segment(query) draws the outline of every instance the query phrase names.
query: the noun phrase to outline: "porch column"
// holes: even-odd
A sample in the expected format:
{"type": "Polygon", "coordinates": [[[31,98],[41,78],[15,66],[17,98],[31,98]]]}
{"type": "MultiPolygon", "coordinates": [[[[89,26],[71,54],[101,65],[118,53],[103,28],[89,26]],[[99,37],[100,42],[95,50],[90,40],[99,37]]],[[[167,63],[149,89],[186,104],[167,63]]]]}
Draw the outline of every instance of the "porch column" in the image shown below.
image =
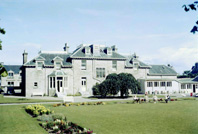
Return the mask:
{"type": "Polygon", "coordinates": [[[55,76],[55,90],[57,93],[57,76],[55,76]]]}
{"type": "Polygon", "coordinates": [[[50,83],[50,77],[48,77],[48,84],[47,93],[49,97],[49,95],[50,83]]]}

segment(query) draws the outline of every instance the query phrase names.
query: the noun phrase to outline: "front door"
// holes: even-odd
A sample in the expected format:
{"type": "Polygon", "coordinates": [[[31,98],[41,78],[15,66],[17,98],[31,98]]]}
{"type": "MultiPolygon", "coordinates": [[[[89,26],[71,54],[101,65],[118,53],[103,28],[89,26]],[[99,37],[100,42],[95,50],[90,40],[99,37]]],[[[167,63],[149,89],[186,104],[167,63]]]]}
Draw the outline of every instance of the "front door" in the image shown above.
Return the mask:
{"type": "Polygon", "coordinates": [[[193,85],[193,93],[197,92],[196,91],[195,88],[196,90],[196,85],[193,85]]]}
{"type": "Polygon", "coordinates": [[[87,82],[86,81],[86,77],[82,77],[81,79],[82,91],[86,91],[87,85],[86,87],[87,82]]]}
{"type": "Polygon", "coordinates": [[[57,77],[57,91],[59,92],[63,92],[63,85],[62,80],[63,82],[62,77],[57,77]]]}

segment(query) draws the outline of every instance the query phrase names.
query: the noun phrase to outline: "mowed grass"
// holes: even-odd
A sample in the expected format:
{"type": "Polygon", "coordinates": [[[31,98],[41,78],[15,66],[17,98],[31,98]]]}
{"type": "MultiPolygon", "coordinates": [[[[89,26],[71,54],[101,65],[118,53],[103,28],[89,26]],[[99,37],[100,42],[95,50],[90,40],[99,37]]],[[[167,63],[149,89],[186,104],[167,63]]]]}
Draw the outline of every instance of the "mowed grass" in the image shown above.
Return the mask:
{"type": "Polygon", "coordinates": [[[33,99],[19,98],[15,98],[3,97],[1,94],[0,96],[0,104],[11,103],[35,103],[39,102],[37,103],[42,102],[60,102],[63,100],[51,100],[37,99],[33,99]]]}
{"type": "Polygon", "coordinates": [[[0,134],[47,134],[47,132],[41,127],[39,125],[37,120],[33,118],[24,111],[26,110],[22,107],[24,106],[18,105],[20,106],[0,106],[0,134]]]}
{"type": "Polygon", "coordinates": [[[145,104],[112,104],[102,105],[94,106],[96,105],[86,106],[75,106],[65,107],[61,106],[59,107],[55,107],[49,106],[57,113],[63,113],[67,118],[69,120],[89,129],[93,129],[95,133],[100,134],[160,134],[198,134],[198,100],[184,100],[182,101],[175,101],[167,104],[165,103],[159,103],[155,104],[151,103],[145,104]]]}

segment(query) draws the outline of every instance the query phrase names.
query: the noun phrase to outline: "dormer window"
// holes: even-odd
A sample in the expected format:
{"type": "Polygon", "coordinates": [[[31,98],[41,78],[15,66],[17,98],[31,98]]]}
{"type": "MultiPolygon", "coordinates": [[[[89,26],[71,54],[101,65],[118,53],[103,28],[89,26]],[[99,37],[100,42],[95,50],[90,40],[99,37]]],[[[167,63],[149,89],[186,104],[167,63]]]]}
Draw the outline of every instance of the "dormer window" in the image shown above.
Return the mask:
{"type": "Polygon", "coordinates": [[[111,48],[107,48],[107,55],[112,55],[112,49],[111,48]]]}
{"type": "Polygon", "coordinates": [[[43,68],[43,62],[41,61],[37,61],[37,68],[38,70],[42,70],[43,68]]]}
{"type": "Polygon", "coordinates": [[[133,62],[133,66],[134,70],[137,70],[139,66],[139,63],[137,62],[133,62]]]}
{"type": "Polygon", "coordinates": [[[9,73],[8,71],[8,77],[9,79],[13,79],[14,77],[14,72],[10,71],[9,73]]]}
{"type": "Polygon", "coordinates": [[[61,69],[61,62],[56,62],[55,65],[56,69],[61,69]]]}
{"type": "Polygon", "coordinates": [[[59,70],[61,69],[63,59],[61,57],[57,56],[53,59],[54,63],[54,67],[59,70]]]}
{"type": "Polygon", "coordinates": [[[36,59],[35,57],[36,64],[36,68],[39,70],[42,70],[43,68],[44,63],[45,59],[44,57],[43,59],[43,57],[39,55],[36,59]]]}
{"type": "Polygon", "coordinates": [[[91,53],[91,52],[90,49],[91,51],[90,47],[85,47],[85,55],[90,55],[91,53]]]}

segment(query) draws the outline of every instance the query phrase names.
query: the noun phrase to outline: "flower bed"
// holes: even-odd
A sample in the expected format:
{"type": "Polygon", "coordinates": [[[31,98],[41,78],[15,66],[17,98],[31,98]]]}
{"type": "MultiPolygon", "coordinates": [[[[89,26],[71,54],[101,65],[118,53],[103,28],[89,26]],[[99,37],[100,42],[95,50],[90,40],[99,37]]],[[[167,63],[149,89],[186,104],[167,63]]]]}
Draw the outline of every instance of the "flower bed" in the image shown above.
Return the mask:
{"type": "MultiPolygon", "coordinates": [[[[89,105],[104,105],[107,103],[103,102],[92,102],[94,103],[88,102],[84,102],[80,103],[64,103],[61,105],[67,106],[65,107],[74,106],[89,105]]],[[[58,104],[55,104],[52,106],[56,105],[58,104]]],[[[60,106],[60,105],[59,104],[59,106],[60,106]]]]}
{"type": "Polygon", "coordinates": [[[50,114],[54,112],[52,111],[51,110],[46,108],[42,105],[36,104],[38,105],[29,105],[25,108],[26,112],[30,114],[35,117],[39,116],[37,115],[50,114]]]}
{"type": "Polygon", "coordinates": [[[49,132],[47,133],[55,133],[60,134],[58,133],[67,134],[74,134],[72,133],[81,134],[93,134],[93,131],[92,130],[88,130],[85,128],[80,127],[82,126],[78,126],[78,125],[71,122],[65,121],[67,120],[61,120],[57,119],[56,120],[49,122],[45,122],[39,124],[47,131],[49,132]]]}
{"type": "MultiPolygon", "coordinates": [[[[40,125],[49,133],[64,134],[93,134],[93,131],[91,130],[87,130],[87,129],[77,125],[71,122],[67,121],[67,118],[62,114],[53,114],[51,113],[55,113],[49,109],[46,108],[42,105],[27,105],[29,106],[25,107],[26,112],[30,114],[34,117],[40,116],[36,119],[39,121],[41,121],[40,125]]],[[[58,106],[62,105],[60,104],[56,105],[58,106]]]]}
{"type": "Polygon", "coordinates": [[[170,99],[170,101],[177,101],[177,99],[170,99]]]}

